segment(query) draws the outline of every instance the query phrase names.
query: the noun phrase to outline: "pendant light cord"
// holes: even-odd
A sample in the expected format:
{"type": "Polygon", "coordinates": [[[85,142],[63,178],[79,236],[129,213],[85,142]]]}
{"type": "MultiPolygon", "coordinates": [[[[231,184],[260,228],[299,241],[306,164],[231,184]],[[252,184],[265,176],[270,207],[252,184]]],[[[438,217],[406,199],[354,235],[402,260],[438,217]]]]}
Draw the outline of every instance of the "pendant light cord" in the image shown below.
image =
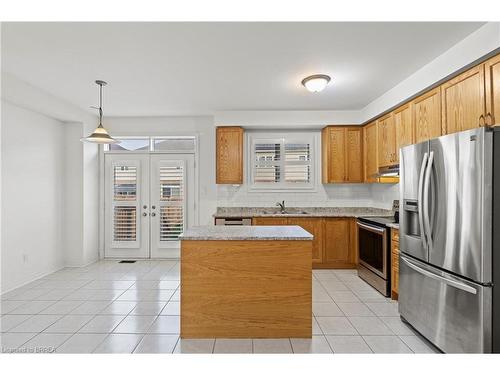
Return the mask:
{"type": "Polygon", "coordinates": [[[99,109],[99,126],[102,126],[102,118],[103,114],[102,107],[102,91],[103,85],[101,84],[99,84],[100,88],[99,109]]]}

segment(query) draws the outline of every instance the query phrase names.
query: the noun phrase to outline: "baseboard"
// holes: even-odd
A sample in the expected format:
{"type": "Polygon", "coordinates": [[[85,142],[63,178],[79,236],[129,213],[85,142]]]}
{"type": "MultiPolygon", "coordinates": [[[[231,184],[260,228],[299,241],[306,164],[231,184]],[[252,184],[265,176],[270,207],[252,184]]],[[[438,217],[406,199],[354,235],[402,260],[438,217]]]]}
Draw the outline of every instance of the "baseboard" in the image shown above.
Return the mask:
{"type": "Polygon", "coordinates": [[[8,293],[14,290],[22,287],[34,281],[42,278],[47,276],[51,274],[59,271],[65,268],[66,266],[64,265],[51,271],[45,273],[32,279],[29,281],[25,282],[18,286],[14,287],[2,292],[0,295],[0,296],[8,293]]]}
{"type": "Polygon", "coordinates": [[[100,260],[93,260],[85,264],[81,265],[66,265],[62,268],[82,268],[90,265],[99,261],[100,260]]]}

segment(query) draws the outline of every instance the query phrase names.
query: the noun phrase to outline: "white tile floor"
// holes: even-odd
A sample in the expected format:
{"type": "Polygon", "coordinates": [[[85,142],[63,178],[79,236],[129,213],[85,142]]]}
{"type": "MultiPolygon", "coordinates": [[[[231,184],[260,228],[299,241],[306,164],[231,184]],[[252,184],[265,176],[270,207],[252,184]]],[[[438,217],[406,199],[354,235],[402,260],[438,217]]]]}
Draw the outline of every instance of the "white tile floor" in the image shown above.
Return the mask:
{"type": "Polygon", "coordinates": [[[358,277],[355,270],[313,270],[313,339],[221,339],[179,340],[179,290],[180,268],[177,261],[147,261],[120,265],[117,261],[102,261],[83,268],[64,269],[3,295],[1,303],[0,334],[2,352],[113,353],[410,353],[431,353],[435,351],[430,345],[399,319],[397,303],[385,298],[358,277]]]}

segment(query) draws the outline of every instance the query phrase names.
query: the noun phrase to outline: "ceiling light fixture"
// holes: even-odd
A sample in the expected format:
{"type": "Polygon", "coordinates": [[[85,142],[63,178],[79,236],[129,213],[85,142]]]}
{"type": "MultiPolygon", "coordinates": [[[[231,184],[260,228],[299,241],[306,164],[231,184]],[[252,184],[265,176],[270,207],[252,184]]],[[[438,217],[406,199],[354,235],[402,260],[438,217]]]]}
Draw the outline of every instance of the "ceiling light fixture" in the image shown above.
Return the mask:
{"type": "Polygon", "coordinates": [[[103,87],[108,83],[99,79],[94,82],[99,86],[99,107],[91,107],[99,110],[99,124],[92,134],[84,138],[80,138],[82,142],[88,142],[93,143],[104,144],[119,143],[120,141],[115,139],[110,136],[106,130],[102,125],[102,119],[103,115],[102,106],[102,91],[103,87]]]}
{"type": "Polygon", "coordinates": [[[330,81],[331,80],[330,76],[323,74],[317,74],[306,77],[302,80],[302,84],[308,91],[313,92],[319,92],[325,89],[325,88],[330,81]]]}

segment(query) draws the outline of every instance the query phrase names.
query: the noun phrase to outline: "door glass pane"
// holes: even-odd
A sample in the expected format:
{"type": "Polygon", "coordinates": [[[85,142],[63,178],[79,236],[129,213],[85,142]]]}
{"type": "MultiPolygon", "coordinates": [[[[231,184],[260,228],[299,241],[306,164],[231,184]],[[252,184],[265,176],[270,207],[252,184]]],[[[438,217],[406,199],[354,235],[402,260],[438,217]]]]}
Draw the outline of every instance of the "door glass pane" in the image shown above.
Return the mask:
{"type": "Polygon", "coordinates": [[[153,150],[156,151],[185,152],[195,152],[195,137],[166,137],[164,138],[153,138],[153,150]]]}
{"type": "Polygon", "coordinates": [[[114,241],[120,242],[127,241],[136,241],[137,230],[136,225],[136,213],[137,211],[135,206],[114,206],[114,220],[113,237],[114,241]]]}
{"type": "Polygon", "coordinates": [[[160,241],[167,241],[178,240],[179,235],[183,232],[183,206],[162,206],[160,212],[160,241]]]}
{"type": "Polygon", "coordinates": [[[109,144],[105,149],[105,151],[149,151],[150,147],[150,142],[149,138],[141,138],[137,139],[119,139],[121,143],[109,144]]]}
{"type": "Polygon", "coordinates": [[[161,204],[160,213],[160,241],[178,240],[178,236],[183,232],[184,214],[184,166],[174,165],[160,167],[160,200],[161,204]]]}
{"type": "Polygon", "coordinates": [[[161,166],[160,169],[160,201],[179,202],[183,202],[183,179],[184,179],[182,166],[161,166]]]}
{"type": "Polygon", "coordinates": [[[133,166],[114,166],[114,201],[133,201],[136,199],[137,187],[137,167],[133,166]]]}

